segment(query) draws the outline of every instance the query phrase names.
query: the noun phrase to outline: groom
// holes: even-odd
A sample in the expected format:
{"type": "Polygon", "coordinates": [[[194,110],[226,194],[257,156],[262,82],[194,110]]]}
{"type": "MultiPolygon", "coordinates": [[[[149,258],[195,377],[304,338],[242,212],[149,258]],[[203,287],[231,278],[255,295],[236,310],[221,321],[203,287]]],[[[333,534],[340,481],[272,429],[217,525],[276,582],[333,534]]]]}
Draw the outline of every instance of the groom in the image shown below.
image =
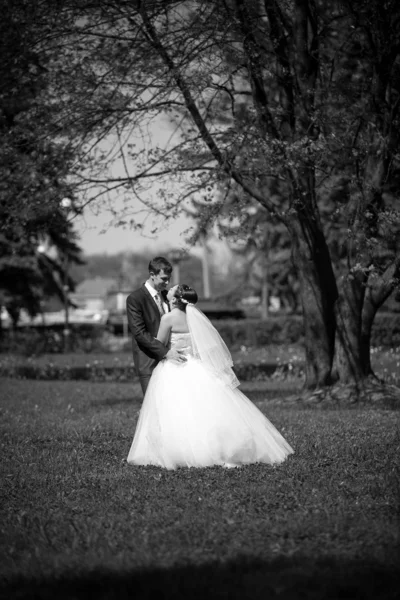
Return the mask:
{"type": "Polygon", "coordinates": [[[126,302],[128,322],[132,337],[132,349],[134,363],[144,396],[153,370],[159,361],[165,358],[184,363],[186,359],[179,350],[167,349],[165,345],[156,339],[162,315],[170,310],[166,294],[166,289],[169,283],[172,271],[172,265],[163,257],[154,257],[149,264],[149,278],[141,287],[129,295],[126,302]]]}

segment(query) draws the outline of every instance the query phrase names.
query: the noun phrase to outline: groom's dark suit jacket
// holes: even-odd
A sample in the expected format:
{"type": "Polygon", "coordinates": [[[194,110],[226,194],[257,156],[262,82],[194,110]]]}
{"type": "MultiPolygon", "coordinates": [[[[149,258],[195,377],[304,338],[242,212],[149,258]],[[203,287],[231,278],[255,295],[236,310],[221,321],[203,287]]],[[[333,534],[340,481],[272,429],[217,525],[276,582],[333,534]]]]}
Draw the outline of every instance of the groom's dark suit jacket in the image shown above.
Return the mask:
{"type": "MultiPolygon", "coordinates": [[[[129,327],[132,334],[132,346],[133,358],[136,370],[139,376],[144,375],[150,375],[156,364],[165,356],[168,351],[165,345],[154,338],[157,336],[161,318],[159,310],[155,302],[150,293],[143,284],[142,287],[130,294],[127,298],[126,304],[128,321],[129,327]]],[[[166,292],[161,292],[164,302],[168,303],[166,296],[166,292]]]]}

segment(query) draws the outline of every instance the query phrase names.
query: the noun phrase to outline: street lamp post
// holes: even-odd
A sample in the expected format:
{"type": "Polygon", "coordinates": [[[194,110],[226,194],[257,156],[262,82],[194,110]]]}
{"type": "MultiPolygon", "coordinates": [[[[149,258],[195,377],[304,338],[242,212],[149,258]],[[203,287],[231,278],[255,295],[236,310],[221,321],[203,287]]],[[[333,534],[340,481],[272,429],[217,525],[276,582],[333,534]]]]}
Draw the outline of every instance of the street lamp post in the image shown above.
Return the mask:
{"type": "Polygon", "coordinates": [[[63,286],[64,304],[64,326],[63,333],[64,349],[64,353],[68,353],[70,346],[70,337],[69,314],[69,292],[68,273],[69,265],[68,256],[65,254],[63,264],[63,272],[64,282],[63,286]]]}
{"type": "MultiPolygon", "coordinates": [[[[37,248],[37,252],[41,255],[45,257],[46,257],[46,247],[45,245],[41,243],[37,248]]],[[[41,315],[42,321],[42,325],[45,326],[46,324],[43,308],[43,299],[41,299],[40,304],[41,315]]]]}
{"type": "MultiPolygon", "coordinates": [[[[69,262],[68,255],[69,254],[65,253],[62,261],[63,267],[63,287],[64,309],[64,318],[63,341],[64,353],[68,353],[70,349],[70,335],[69,310],[69,301],[70,303],[69,294],[69,262]]],[[[72,206],[72,202],[70,198],[64,197],[60,203],[60,207],[64,210],[67,216],[69,211],[72,206]]]]}

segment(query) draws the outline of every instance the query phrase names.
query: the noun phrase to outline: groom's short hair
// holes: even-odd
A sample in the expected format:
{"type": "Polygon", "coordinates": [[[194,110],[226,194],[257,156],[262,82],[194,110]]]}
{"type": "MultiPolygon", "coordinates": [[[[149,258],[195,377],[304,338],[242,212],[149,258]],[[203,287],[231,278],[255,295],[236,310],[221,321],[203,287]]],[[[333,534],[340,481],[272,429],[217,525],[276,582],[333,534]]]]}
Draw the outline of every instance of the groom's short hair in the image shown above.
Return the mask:
{"type": "Polygon", "coordinates": [[[173,268],[170,262],[166,258],[159,256],[154,258],[150,262],[148,267],[149,273],[151,272],[156,275],[159,274],[162,269],[166,275],[171,275],[173,268]]]}

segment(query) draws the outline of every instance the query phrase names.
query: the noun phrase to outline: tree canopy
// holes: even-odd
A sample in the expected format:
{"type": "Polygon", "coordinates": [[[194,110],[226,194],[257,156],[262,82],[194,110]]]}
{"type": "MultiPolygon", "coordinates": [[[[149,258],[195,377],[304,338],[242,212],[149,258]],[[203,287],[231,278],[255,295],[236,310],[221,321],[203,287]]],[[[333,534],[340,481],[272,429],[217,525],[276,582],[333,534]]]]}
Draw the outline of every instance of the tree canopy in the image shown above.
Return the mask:
{"type": "Polygon", "coordinates": [[[81,262],[80,251],[71,221],[61,207],[62,200],[67,196],[74,197],[69,177],[74,156],[70,142],[63,135],[58,120],[57,95],[53,88],[52,81],[55,75],[47,41],[51,34],[51,27],[57,13],[48,3],[1,0],[0,49],[2,59],[0,67],[0,156],[1,168],[0,191],[0,305],[6,307],[16,324],[21,308],[27,309],[30,314],[37,314],[45,294],[56,294],[63,299],[65,285],[72,287],[73,283],[64,271],[63,261],[39,252],[38,248],[45,242],[73,262],[81,262]]]}
{"type": "Polygon", "coordinates": [[[308,387],[330,385],[335,375],[344,383],[358,383],[370,375],[369,336],[375,312],[399,282],[399,215],[396,192],[399,168],[400,44],[400,5],[394,0],[352,0],[323,2],[316,0],[225,0],[221,2],[161,0],[67,0],[58,6],[60,18],[54,23],[48,53],[58,50],[54,83],[62,102],[59,115],[63,130],[79,142],[82,159],[73,170],[73,181],[89,200],[118,189],[129,200],[134,196],[148,209],[172,219],[190,198],[202,202],[207,219],[246,218],[247,208],[256,203],[286,228],[300,287],[304,319],[308,387]],[[169,141],[154,144],[154,131],[166,120],[176,128],[169,141]],[[113,151],[105,150],[104,139],[113,140],[113,151]],[[115,156],[124,174],[115,172],[115,156]]]}

